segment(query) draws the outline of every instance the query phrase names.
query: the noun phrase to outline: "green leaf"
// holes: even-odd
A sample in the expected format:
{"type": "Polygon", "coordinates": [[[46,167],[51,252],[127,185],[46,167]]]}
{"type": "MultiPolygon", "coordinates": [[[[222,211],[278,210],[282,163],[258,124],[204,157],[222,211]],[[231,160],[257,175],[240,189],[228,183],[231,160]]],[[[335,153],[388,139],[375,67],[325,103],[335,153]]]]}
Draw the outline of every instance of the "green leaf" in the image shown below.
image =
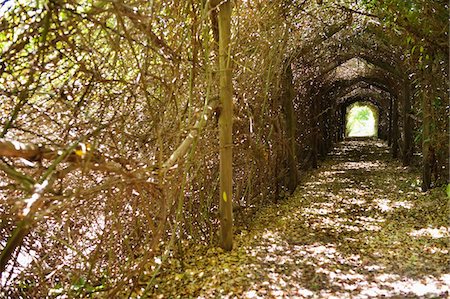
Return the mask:
{"type": "Polygon", "coordinates": [[[450,198],[450,184],[448,184],[446,190],[447,197],[450,198]]]}
{"type": "Polygon", "coordinates": [[[49,32],[50,25],[51,11],[52,10],[48,10],[48,11],[44,17],[44,20],[43,31],[41,35],[41,42],[44,43],[46,42],[48,32],[49,32]]]}
{"type": "Polygon", "coordinates": [[[442,105],[442,101],[441,97],[438,96],[434,98],[433,105],[435,109],[437,109],[441,107],[442,105]]]}
{"type": "Polygon", "coordinates": [[[86,280],[82,277],[81,277],[72,285],[71,289],[75,291],[79,291],[83,289],[86,283],[86,280]]]}

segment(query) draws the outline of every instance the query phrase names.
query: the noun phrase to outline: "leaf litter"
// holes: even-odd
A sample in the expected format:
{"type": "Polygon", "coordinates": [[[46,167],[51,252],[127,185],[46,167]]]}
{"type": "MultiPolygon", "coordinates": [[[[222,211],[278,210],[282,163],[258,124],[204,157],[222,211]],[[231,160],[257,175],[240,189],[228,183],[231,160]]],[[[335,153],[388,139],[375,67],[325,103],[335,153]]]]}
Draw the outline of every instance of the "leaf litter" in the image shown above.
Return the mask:
{"type": "MultiPolygon", "coordinates": [[[[226,253],[221,248],[193,245],[183,251],[183,260],[172,257],[165,262],[146,295],[153,298],[364,298],[378,297],[407,298],[445,298],[449,297],[450,281],[448,243],[450,232],[448,220],[448,200],[443,189],[435,189],[424,194],[420,190],[419,174],[389,157],[388,147],[382,142],[371,140],[351,140],[340,143],[319,168],[310,172],[307,178],[301,182],[292,196],[278,204],[271,204],[261,208],[235,237],[234,250],[226,253]]],[[[134,296],[140,297],[150,278],[144,277],[134,296]]]]}

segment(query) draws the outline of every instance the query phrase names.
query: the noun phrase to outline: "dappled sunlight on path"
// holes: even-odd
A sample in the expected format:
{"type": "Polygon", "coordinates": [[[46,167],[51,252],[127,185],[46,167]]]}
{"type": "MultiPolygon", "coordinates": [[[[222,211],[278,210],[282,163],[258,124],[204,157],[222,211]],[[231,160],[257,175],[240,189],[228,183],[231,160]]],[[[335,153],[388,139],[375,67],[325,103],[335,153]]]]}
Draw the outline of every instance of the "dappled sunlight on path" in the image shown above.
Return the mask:
{"type": "Polygon", "coordinates": [[[449,295],[450,282],[448,250],[447,241],[450,234],[446,216],[446,197],[438,190],[425,194],[420,193],[417,175],[389,158],[388,149],[385,144],[375,141],[346,141],[333,151],[328,159],[299,186],[293,196],[278,205],[273,205],[262,209],[248,228],[237,237],[236,248],[232,253],[224,253],[218,248],[209,249],[200,254],[201,248],[192,248],[192,252],[185,253],[185,268],[170,264],[158,277],[154,295],[163,298],[168,296],[210,298],[218,297],[233,298],[297,298],[320,297],[332,298],[407,297],[445,298],[449,295]]]}

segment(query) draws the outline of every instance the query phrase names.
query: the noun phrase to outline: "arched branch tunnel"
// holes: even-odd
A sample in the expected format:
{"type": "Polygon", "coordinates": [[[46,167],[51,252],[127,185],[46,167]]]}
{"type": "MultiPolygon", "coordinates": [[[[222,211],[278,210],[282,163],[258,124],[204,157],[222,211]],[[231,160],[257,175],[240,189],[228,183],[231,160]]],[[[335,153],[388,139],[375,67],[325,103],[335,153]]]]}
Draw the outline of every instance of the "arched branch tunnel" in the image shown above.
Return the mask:
{"type": "MultiPolygon", "coordinates": [[[[335,143],[344,140],[347,108],[357,102],[370,103],[377,111],[377,135],[379,139],[386,141],[390,147],[393,158],[400,158],[405,166],[412,164],[414,150],[421,152],[419,148],[414,149],[413,138],[414,130],[420,126],[421,122],[413,119],[412,111],[413,107],[411,74],[404,62],[404,56],[388,45],[377,30],[369,27],[364,32],[349,32],[337,25],[333,31],[315,45],[296,50],[285,63],[283,81],[284,92],[282,98],[291,148],[289,152],[291,186],[295,186],[298,175],[298,168],[318,167],[318,160],[325,157],[335,143]],[[309,66],[311,73],[305,73],[305,64],[309,66]]],[[[430,185],[430,169],[426,169],[430,156],[422,154],[424,190],[430,185]]]]}
{"type": "MultiPolygon", "coordinates": [[[[266,238],[260,238],[262,225],[252,234],[242,232],[241,239],[263,239],[269,246],[290,227],[296,233],[305,227],[305,208],[280,218],[278,202],[290,191],[309,185],[311,208],[326,198],[335,216],[341,217],[336,201],[349,208],[350,222],[356,220],[353,206],[343,202],[355,193],[333,189],[335,182],[327,178],[342,176],[341,189],[352,189],[353,182],[360,183],[359,171],[336,174],[331,163],[357,158],[358,163],[368,157],[357,151],[358,143],[368,151],[381,150],[373,157],[387,166],[380,174],[380,180],[399,168],[388,156],[414,167],[407,178],[393,178],[385,194],[402,189],[398,181],[413,181],[416,195],[417,169],[422,171],[422,191],[448,184],[449,79],[448,4],[441,1],[388,1],[222,0],[200,1],[27,1],[6,0],[0,8],[0,197],[2,204],[0,272],[9,271],[12,293],[16,286],[37,287],[23,296],[38,298],[59,294],[63,296],[91,296],[93,287],[108,297],[143,296],[149,287],[160,286],[158,273],[166,259],[183,258],[167,268],[185,270],[183,259],[205,253],[228,264],[229,259],[217,251],[197,251],[197,245],[220,243],[225,250],[233,249],[233,227],[244,228],[256,212],[272,211],[283,227],[266,238]],[[390,153],[378,142],[339,142],[355,136],[377,138],[388,145],[390,153]],[[23,268],[14,259],[25,252],[37,252],[23,268]],[[370,118],[369,131],[353,130],[353,125],[370,118]],[[333,154],[321,170],[331,175],[306,170],[318,167],[332,150],[333,154]],[[351,143],[351,155],[333,155],[351,143]],[[286,225],[290,219],[298,218],[297,226],[286,225]],[[366,112],[355,115],[355,108],[364,108],[366,112]],[[150,282],[141,284],[141,278],[149,276],[150,282]],[[194,247],[196,255],[183,250],[194,247]]],[[[338,251],[346,238],[345,228],[332,220],[330,226],[311,229],[301,238],[282,239],[290,254],[304,252],[316,244],[338,251]],[[336,237],[336,246],[328,247],[330,239],[336,237]],[[298,243],[307,247],[296,250],[298,243]]],[[[364,210],[374,214],[369,206],[377,179],[366,187],[357,186],[364,210]]],[[[292,279],[314,277],[306,286],[322,285],[322,271],[288,273],[292,279]]],[[[201,276],[186,272],[191,279],[162,279],[169,283],[195,282],[196,297],[201,276]]],[[[440,212],[413,199],[415,208],[410,209],[413,223],[417,211],[440,212]]],[[[309,211],[312,226],[318,222],[316,213],[309,211]]],[[[17,298],[22,294],[8,296],[0,287],[0,297],[17,298]]],[[[232,271],[212,281],[225,281],[232,271]]],[[[357,266],[351,254],[349,270],[357,266]]],[[[335,255],[338,268],[343,256],[335,255]]],[[[394,215],[380,210],[381,217],[394,215]]],[[[217,296],[233,296],[225,291],[217,296]]]]}

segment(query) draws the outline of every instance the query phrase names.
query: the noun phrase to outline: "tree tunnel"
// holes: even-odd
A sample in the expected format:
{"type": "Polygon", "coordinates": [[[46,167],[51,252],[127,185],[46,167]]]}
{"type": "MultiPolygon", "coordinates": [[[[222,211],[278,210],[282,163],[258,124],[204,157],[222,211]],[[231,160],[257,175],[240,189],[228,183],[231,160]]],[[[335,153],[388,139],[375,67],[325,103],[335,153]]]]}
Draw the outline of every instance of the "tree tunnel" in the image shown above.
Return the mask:
{"type": "MultiPolygon", "coordinates": [[[[309,46],[298,49],[285,61],[284,87],[291,91],[284,93],[283,105],[287,123],[291,124],[287,133],[290,140],[297,140],[296,144],[291,144],[290,161],[299,163],[301,168],[317,167],[319,159],[324,158],[334,143],[354,133],[349,133],[349,109],[364,102],[367,113],[372,115],[372,133],[368,134],[386,141],[390,147],[392,156],[401,159],[404,165],[410,165],[414,150],[420,151],[422,146],[415,148],[413,142],[413,129],[421,124],[412,117],[411,81],[403,61],[405,56],[393,50],[376,26],[369,25],[367,29],[355,32],[336,26],[330,29],[331,33],[316,41],[315,47],[309,46]],[[305,63],[310,68],[305,70],[305,63]]],[[[295,167],[291,166],[291,178],[297,178],[295,167]]],[[[427,158],[423,158],[424,165],[428,164],[427,158]]],[[[425,183],[430,180],[424,178],[425,183]]],[[[296,185],[292,181],[290,185],[296,185]]]]}
{"type": "MultiPolygon", "coordinates": [[[[234,221],[242,223],[259,208],[283,198],[294,191],[308,170],[317,168],[337,144],[347,137],[370,136],[388,144],[391,157],[421,170],[421,191],[448,184],[448,91],[448,5],[440,1],[411,0],[309,1],[300,0],[122,1],[21,1],[7,0],[0,10],[0,212],[3,216],[0,222],[0,272],[15,267],[14,257],[24,252],[37,252],[36,261],[44,261],[37,267],[21,268],[35,284],[51,290],[62,280],[69,291],[74,277],[91,282],[90,277],[80,277],[80,271],[100,278],[115,272],[109,297],[116,298],[130,281],[136,281],[148,267],[145,261],[164,261],[192,242],[207,244],[220,243],[225,250],[232,250],[234,221]],[[56,272],[54,285],[41,279],[56,272]],[[91,227],[102,227],[103,234],[90,233],[91,227]],[[122,266],[133,270],[121,276],[122,266]],[[66,251],[83,253],[74,257],[66,251]],[[135,259],[137,252],[145,254],[135,259]]],[[[48,297],[48,293],[35,293],[27,297],[48,297]]],[[[160,269],[161,263],[149,268],[160,269]]]]}

